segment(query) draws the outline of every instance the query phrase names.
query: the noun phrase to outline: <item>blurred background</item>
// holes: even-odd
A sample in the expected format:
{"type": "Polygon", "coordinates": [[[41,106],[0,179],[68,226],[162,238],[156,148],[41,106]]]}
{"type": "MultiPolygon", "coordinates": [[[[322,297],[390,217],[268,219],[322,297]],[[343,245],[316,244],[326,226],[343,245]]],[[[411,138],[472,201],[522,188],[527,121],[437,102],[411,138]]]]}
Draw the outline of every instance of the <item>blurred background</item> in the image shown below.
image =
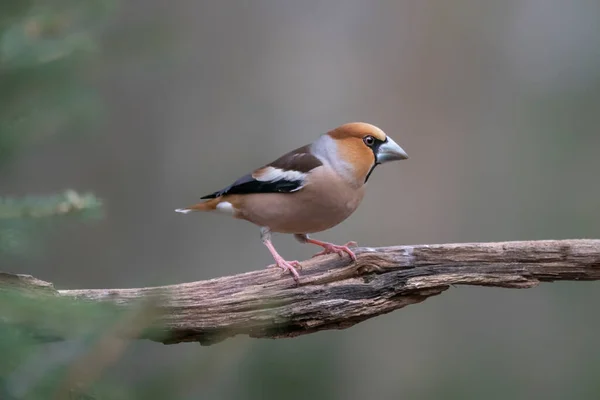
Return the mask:
{"type": "MultiPolygon", "coordinates": [[[[255,226],[214,214],[178,215],[172,209],[190,204],[287,151],[310,142],[325,131],[349,121],[366,121],[380,126],[411,155],[408,161],[376,169],[363,204],[351,218],[317,238],[341,243],[352,239],[365,246],[476,241],[582,238],[600,238],[600,2],[589,0],[527,0],[496,2],[427,0],[229,1],[95,0],[81,3],[70,0],[6,0],[0,7],[0,208],[0,271],[29,274],[54,283],[58,289],[133,287],[207,279],[261,268],[272,262],[255,226]]],[[[237,337],[207,348],[196,344],[163,345],[146,341],[134,342],[93,386],[96,399],[600,399],[600,321],[596,307],[600,300],[600,283],[547,283],[530,290],[456,287],[423,303],[363,322],[349,329],[284,340],[260,340],[237,337]]],[[[40,376],[68,365],[81,350],[67,342],[34,346],[3,371],[3,398],[27,399],[40,376]]],[[[289,259],[307,259],[315,250],[283,235],[273,238],[278,250],[289,259]]]]}

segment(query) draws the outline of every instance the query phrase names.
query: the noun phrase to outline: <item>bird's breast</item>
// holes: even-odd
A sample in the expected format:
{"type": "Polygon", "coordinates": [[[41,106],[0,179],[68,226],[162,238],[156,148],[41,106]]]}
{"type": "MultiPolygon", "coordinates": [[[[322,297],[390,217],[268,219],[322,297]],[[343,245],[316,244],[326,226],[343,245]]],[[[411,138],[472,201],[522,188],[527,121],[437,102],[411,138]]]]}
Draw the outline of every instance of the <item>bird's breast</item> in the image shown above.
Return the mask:
{"type": "Polygon", "coordinates": [[[278,193],[256,194],[244,196],[240,217],[260,226],[268,226],[273,232],[292,233],[313,233],[323,231],[337,225],[349,217],[357,208],[361,202],[364,195],[364,187],[353,187],[336,175],[324,170],[315,173],[308,179],[305,186],[299,191],[290,193],[278,193]]]}

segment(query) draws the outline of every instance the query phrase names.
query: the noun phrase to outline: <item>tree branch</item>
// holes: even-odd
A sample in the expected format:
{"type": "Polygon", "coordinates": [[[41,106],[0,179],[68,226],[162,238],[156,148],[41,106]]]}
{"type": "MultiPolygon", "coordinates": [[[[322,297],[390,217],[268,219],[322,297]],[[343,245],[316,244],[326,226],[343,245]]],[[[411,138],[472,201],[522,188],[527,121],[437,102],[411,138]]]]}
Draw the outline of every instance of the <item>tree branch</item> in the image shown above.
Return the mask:
{"type": "MultiPolygon", "coordinates": [[[[140,333],[139,326],[128,327],[136,336],[169,344],[194,340],[206,345],[240,334],[261,338],[291,337],[329,329],[343,329],[370,318],[419,302],[443,292],[453,285],[472,285],[511,288],[531,288],[539,283],[561,280],[600,280],[600,240],[561,240],[557,241],[536,241],[405,246],[356,249],[358,260],[353,263],[334,254],[304,261],[300,284],[296,285],[292,278],[276,269],[265,269],[222,278],[167,286],[125,289],[54,290],[52,285],[26,275],[0,274],[0,289],[11,288],[42,298],[49,295],[72,299],[77,302],[108,303],[127,309],[141,299],[154,298],[158,312],[149,324],[153,328],[140,333]]],[[[72,334],[74,321],[66,319],[53,325],[53,337],[61,339],[72,334]]],[[[0,308],[0,320],[6,318],[0,308]]]]}

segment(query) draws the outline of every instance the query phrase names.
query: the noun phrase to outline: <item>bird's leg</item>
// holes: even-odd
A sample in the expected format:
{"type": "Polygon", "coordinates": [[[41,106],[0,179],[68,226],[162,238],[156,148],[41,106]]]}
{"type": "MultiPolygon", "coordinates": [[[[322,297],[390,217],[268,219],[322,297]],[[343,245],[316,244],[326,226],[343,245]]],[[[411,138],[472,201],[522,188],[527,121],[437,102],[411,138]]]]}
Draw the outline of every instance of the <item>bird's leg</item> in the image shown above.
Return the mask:
{"type": "Polygon", "coordinates": [[[357,246],[357,242],[351,241],[341,246],[330,243],[317,240],[309,238],[307,234],[295,234],[294,237],[302,243],[307,243],[316,245],[322,247],[324,250],[314,255],[313,257],[332,253],[336,253],[342,256],[345,252],[350,256],[352,260],[356,260],[356,256],[353,251],[349,248],[350,246],[355,247],[357,246]]]}
{"type": "Polygon", "coordinates": [[[261,227],[261,240],[269,250],[272,255],[274,259],[276,264],[269,266],[271,267],[275,265],[279,267],[284,271],[288,271],[293,277],[296,282],[300,281],[299,280],[299,275],[296,269],[297,268],[301,269],[301,265],[297,260],[291,261],[286,261],[275,249],[271,241],[271,230],[267,227],[261,227]]]}

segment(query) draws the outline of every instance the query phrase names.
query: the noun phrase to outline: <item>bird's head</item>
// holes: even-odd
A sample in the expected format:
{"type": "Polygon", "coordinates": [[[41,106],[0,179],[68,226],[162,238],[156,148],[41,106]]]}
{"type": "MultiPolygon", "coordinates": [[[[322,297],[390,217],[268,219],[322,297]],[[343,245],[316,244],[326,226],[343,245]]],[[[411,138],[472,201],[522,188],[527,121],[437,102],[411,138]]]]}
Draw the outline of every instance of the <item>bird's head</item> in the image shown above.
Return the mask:
{"type": "Polygon", "coordinates": [[[325,136],[331,139],[335,144],[335,155],[338,160],[333,160],[334,167],[345,170],[345,174],[350,176],[358,183],[362,184],[366,183],[375,167],[380,164],[392,161],[403,160],[408,158],[407,154],[393,139],[388,136],[379,128],[373,125],[362,122],[355,122],[342,125],[328,132],[325,136]]]}

